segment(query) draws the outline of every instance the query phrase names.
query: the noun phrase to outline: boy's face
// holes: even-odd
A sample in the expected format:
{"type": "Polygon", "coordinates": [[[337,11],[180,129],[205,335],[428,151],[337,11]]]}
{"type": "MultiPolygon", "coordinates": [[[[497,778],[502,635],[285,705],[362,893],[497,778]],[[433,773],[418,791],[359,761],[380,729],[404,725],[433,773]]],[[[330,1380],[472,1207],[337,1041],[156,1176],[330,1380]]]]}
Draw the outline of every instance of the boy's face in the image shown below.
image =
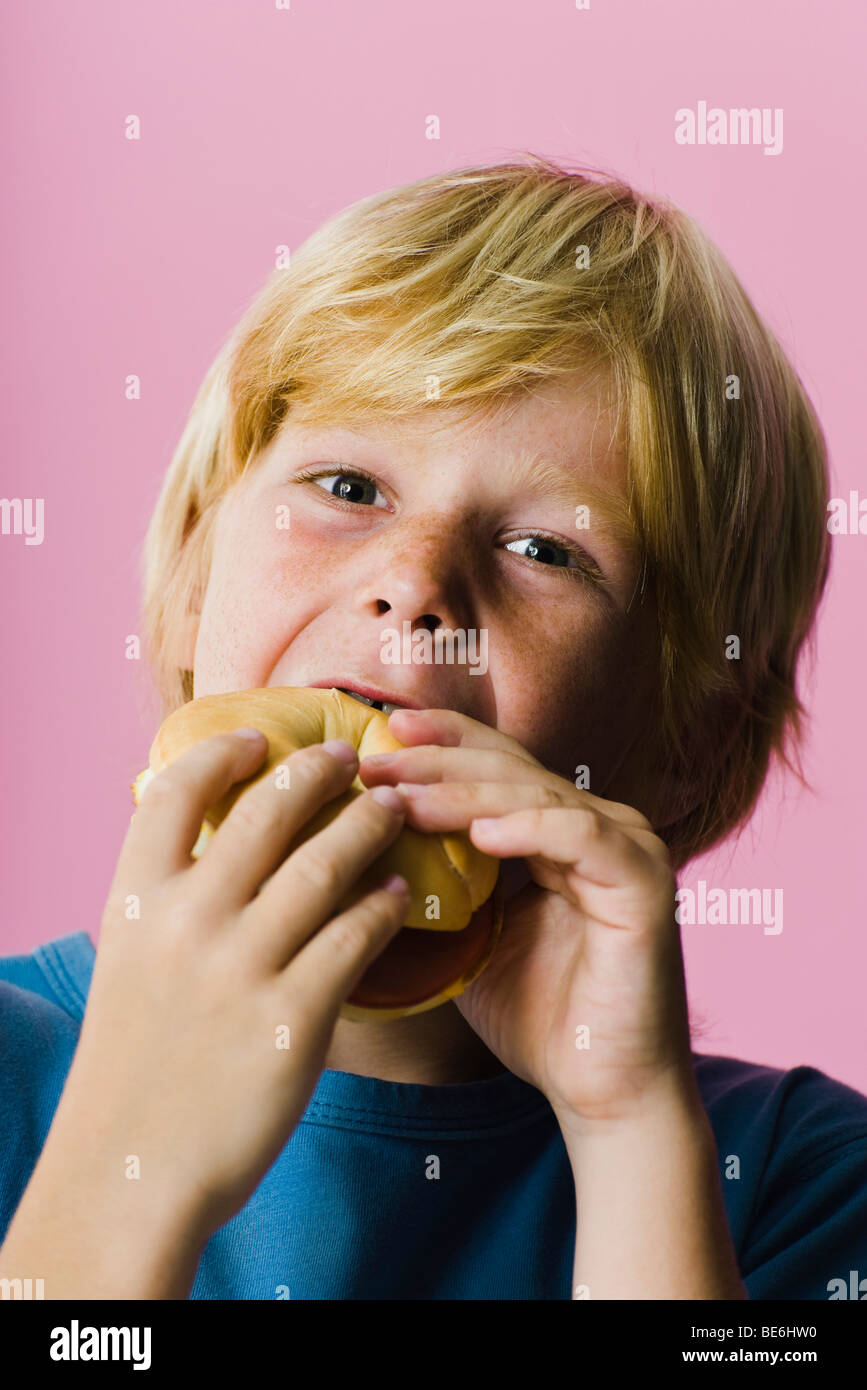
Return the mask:
{"type": "Polygon", "coordinates": [[[376,687],[402,705],[452,708],[514,737],[545,766],[571,780],[579,763],[589,766],[589,791],[646,810],[643,759],[649,702],[655,677],[655,609],[649,592],[640,602],[641,558],[617,518],[625,514],[626,462],[612,443],[611,418],[596,391],[577,377],[546,385],[507,412],[485,420],[437,405],[394,420],[346,430],[288,421],[224,500],[217,520],[206,595],[181,664],[194,667],[194,696],[264,687],[321,685],[376,687]],[[384,632],[434,628],[463,630],[477,665],[481,630],[487,631],[487,670],[473,675],[471,664],[387,664],[381,658],[384,632]],[[305,470],[317,473],[318,481],[298,477],[305,470]],[[347,500],[334,498],[343,480],[347,500]],[[376,481],[357,478],[359,467],[376,481]]]}

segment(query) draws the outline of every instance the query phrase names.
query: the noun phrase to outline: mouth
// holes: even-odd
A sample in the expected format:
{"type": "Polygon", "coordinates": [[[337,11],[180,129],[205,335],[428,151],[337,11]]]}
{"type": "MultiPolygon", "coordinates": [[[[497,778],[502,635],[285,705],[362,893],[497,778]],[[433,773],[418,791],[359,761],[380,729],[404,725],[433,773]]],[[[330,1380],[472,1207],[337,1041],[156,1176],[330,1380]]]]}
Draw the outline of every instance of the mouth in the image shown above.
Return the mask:
{"type": "Polygon", "coordinates": [[[350,696],[354,699],[364,704],[388,714],[402,707],[398,703],[377,700],[365,696],[359,693],[346,688],[338,687],[342,692],[350,696]]]}
{"type": "Polygon", "coordinates": [[[425,707],[411,701],[399,701],[392,699],[389,693],[369,686],[350,687],[338,685],[335,681],[314,682],[312,688],[335,688],[366,705],[389,715],[394,711],[400,709],[420,709],[425,707]]]}

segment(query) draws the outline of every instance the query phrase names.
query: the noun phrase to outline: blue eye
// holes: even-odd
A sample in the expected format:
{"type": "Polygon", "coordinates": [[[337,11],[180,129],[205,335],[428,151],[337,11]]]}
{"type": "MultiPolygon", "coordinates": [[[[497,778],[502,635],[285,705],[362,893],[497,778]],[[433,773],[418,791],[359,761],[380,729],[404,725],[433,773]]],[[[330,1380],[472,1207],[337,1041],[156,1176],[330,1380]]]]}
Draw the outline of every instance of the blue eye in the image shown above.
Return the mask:
{"type": "Polygon", "coordinates": [[[525,549],[517,552],[542,563],[553,564],[557,567],[566,567],[570,557],[573,553],[569,549],[545,537],[534,534],[516,541],[507,543],[506,549],[511,549],[520,545],[526,545],[525,549]],[[566,558],[562,561],[554,560],[553,562],[544,558],[552,552],[557,552],[566,558]]]}
{"type": "Polygon", "coordinates": [[[296,475],[297,479],[315,482],[331,495],[337,500],[354,505],[371,505],[379,489],[376,480],[363,471],[353,470],[342,470],[330,474],[326,473],[303,472],[296,475]]]}
{"type": "Polygon", "coordinates": [[[585,577],[601,583],[605,577],[588,555],[582,550],[567,546],[554,538],[538,533],[532,533],[526,537],[507,543],[506,548],[548,567],[567,571],[566,577],[585,577]],[[562,556],[563,560],[546,558],[553,553],[562,556]],[[516,546],[525,546],[524,550],[515,550],[516,546]]]}

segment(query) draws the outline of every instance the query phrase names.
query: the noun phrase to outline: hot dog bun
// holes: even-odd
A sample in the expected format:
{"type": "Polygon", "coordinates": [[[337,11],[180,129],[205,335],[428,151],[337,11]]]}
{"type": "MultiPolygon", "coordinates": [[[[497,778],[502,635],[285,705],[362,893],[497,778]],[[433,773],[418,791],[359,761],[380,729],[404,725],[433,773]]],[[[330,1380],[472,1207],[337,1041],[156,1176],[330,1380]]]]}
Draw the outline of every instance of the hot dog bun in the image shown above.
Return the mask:
{"type": "MultiPolygon", "coordinates": [[[[461,993],[477,977],[490,958],[501,927],[503,902],[496,888],[500,861],[477,850],[465,834],[424,834],[405,826],[396,841],[360,876],[355,888],[341,902],[344,909],[392,873],[402,873],[410,887],[410,901],[404,927],[366,972],[341,1009],[341,1015],[358,1021],[396,1018],[430,1009],[461,993]]],[[[236,785],[208,811],[193,856],[201,854],[236,800],[298,748],[340,737],[356,748],[360,759],[369,754],[393,751],[403,746],[389,733],[387,715],[333,688],[275,687],[200,697],[179,707],[162,724],[150,748],[149,765],[131,785],[137,803],[150,779],[199,740],[244,726],[258,727],[268,738],[268,754],[256,775],[236,785]]],[[[367,789],[357,776],[345,794],[327,803],[294,840],[292,850],[329,823],[352,799],[367,789]]]]}

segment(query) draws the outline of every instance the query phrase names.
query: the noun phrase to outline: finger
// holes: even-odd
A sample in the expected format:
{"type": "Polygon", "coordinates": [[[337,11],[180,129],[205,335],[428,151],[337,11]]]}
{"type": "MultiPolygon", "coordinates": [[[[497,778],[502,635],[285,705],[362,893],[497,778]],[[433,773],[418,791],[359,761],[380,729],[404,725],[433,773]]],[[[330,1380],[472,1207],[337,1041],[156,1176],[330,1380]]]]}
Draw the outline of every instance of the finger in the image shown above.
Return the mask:
{"type": "Polygon", "coordinates": [[[468,829],[471,821],[479,817],[505,816],[522,809],[542,807],[561,807],[589,810],[605,816],[629,831],[641,832],[654,839],[652,828],[639,812],[630,807],[608,802],[574,788],[563,779],[551,776],[548,780],[522,784],[495,782],[450,782],[414,783],[401,781],[397,784],[407,797],[407,822],[412,828],[425,832],[444,832],[468,829]]]}
{"type": "Polygon", "coordinates": [[[325,745],[317,744],[298,749],[240,797],[218,829],[201,857],[189,872],[190,888],[227,907],[239,907],[247,904],[284,859],[293,839],[325,804],[348,789],[355,776],[357,764],[338,757],[325,745]]]}
{"type": "Polygon", "coordinates": [[[469,831],[472,842],[480,849],[497,857],[540,856],[548,861],[565,865],[582,878],[604,887],[620,886],[641,872],[658,877],[662,868],[670,871],[668,851],[662,842],[650,832],[621,826],[592,809],[571,807],[554,809],[526,809],[498,819],[479,818],[473,821],[469,831]]]}
{"type": "Polygon", "coordinates": [[[517,740],[476,720],[448,709],[430,709],[421,711],[407,710],[395,710],[389,717],[389,731],[403,744],[433,743],[466,748],[492,748],[510,752],[533,765],[542,766],[517,740]]]}
{"type": "Polygon", "coordinates": [[[388,793],[395,796],[395,788],[380,788],[358,795],[331,823],[315,833],[290,854],[243,913],[250,930],[256,934],[263,963],[269,968],[282,968],[310,936],[345,905],[341,901],[354,886],[361,873],[397,838],[404,823],[404,799],[397,795],[397,807],[378,799],[388,793]]]}
{"type": "Polygon", "coordinates": [[[563,800],[557,788],[540,783],[528,783],[518,786],[492,782],[445,782],[426,784],[399,783],[399,788],[407,798],[407,822],[412,828],[425,833],[445,833],[468,829],[475,818],[487,816],[504,816],[523,809],[563,806],[563,800]]]}
{"type": "Polygon", "coordinates": [[[284,971],[284,977],[293,992],[302,1002],[302,1008],[309,1010],[311,1001],[321,1001],[334,1014],[353,990],[369,967],[401,929],[409,907],[410,897],[405,879],[392,879],[393,888],[380,886],[328,922],[294,957],[284,971]]]}
{"type": "MultiPolygon", "coordinates": [[[[528,782],[527,761],[511,751],[498,748],[481,749],[421,744],[382,754],[369,755],[361,760],[359,775],[366,785],[429,784],[454,781],[503,783],[528,782]]],[[[565,778],[544,768],[542,764],[533,762],[531,766],[537,770],[539,785],[552,789],[561,803],[589,806],[625,825],[652,830],[650,823],[638,810],[626,804],[607,800],[577,787],[565,778]]],[[[479,811],[479,815],[491,813],[479,811]]]]}
{"type": "Polygon", "coordinates": [[[263,761],[268,745],[266,737],[247,738],[234,731],[204,739],[182,754],[147,783],[142,793],[118,862],[117,879],[133,874],[140,889],[189,867],[190,853],[198,838],[207,809],[221,798],[234,784],[251,776],[263,761]]]}
{"type": "MultiPolygon", "coordinates": [[[[359,767],[359,776],[368,785],[406,781],[417,783],[431,783],[443,780],[509,782],[517,779],[527,781],[527,762],[508,750],[496,749],[458,748],[433,744],[423,744],[386,753],[369,755],[363,758],[359,767]]],[[[564,780],[538,764],[538,773],[541,781],[552,786],[564,780]]]]}

